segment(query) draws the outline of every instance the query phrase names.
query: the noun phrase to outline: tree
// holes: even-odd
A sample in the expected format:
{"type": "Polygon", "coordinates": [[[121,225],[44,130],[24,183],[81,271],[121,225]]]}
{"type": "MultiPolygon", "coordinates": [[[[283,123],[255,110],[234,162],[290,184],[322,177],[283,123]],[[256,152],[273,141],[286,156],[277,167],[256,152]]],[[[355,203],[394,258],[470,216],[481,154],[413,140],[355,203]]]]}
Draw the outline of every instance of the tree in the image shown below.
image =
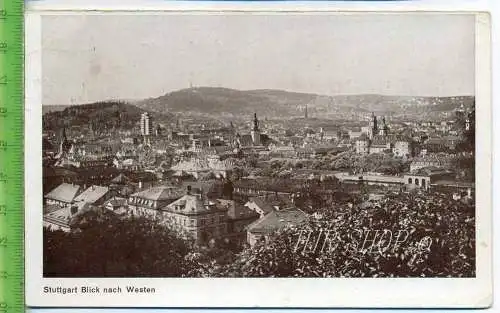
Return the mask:
{"type": "Polygon", "coordinates": [[[367,208],[352,204],[319,210],[315,216],[299,225],[285,227],[272,234],[267,242],[261,242],[237,255],[234,262],[229,264],[210,268],[209,275],[224,277],[475,277],[475,268],[474,209],[468,204],[454,201],[439,194],[422,196],[417,193],[385,198],[380,204],[367,208]],[[380,232],[378,241],[366,244],[365,238],[374,239],[376,229],[380,232]],[[394,243],[399,237],[399,244],[394,243]]]}
{"type": "Polygon", "coordinates": [[[144,218],[120,219],[111,212],[104,209],[89,211],[80,215],[72,222],[76,231],[69,233],[58,231],[54,232],[44,229],[44,275],[52,277],[180,277],[187,273],[189,263],[183,259],[192,248],[189,242],[182,240],[171,230],[157,221],[144,218]]]}

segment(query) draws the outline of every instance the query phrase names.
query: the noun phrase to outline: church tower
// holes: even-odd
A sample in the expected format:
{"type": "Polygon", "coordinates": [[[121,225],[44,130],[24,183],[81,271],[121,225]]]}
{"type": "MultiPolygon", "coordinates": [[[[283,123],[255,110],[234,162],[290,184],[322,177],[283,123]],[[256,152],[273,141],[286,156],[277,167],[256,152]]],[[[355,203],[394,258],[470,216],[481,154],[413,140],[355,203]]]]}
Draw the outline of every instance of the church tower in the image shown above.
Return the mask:
{"type": "Polygon", "coordinates": [[[72,144],[67,138],[66,133],[66,129],[63,127],[61,131],[60,142],[59,147],[59,151],[57,155],[57,158],[61,158],[72,150],[72,144]]]}
{"type": "Polygon", "coordinates": [[[378,130],[378,125],[377,118],[374,114],[374,112],[372,112],[370,124],[370,131],[369,135],[370,139],[377,134],[378,134],[379,128],[378,130]]]}
{"type": "Polygon", "coordinates": [[[387,125],[386,122],[385,115],[382,119],[382,126],[381,126],[379,134],[382,136],[387,136],[388,134],[388,130],[389,130],[387,125]]]}
{"type": "Polygon", "coordinates": [[[252,141],[253,145],[257,146],[261,144],[260,139],[259,121],[258,121],[256,113],[254,113],[253,126],[251,133],[252,141]]]}

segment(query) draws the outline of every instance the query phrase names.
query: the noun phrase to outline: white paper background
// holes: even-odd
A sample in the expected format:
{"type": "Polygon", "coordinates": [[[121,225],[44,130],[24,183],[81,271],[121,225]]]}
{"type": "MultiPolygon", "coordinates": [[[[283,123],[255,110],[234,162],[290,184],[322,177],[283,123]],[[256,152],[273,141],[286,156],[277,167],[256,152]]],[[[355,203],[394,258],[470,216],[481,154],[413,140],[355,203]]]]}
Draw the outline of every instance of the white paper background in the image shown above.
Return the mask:
{"type": "MultiPolygon", "coordinates": [[[[290,280],[246,279],[144,279],[150,286],[157,285],[164,293],[158,292],[156,298],[142,296],[114,298],[108,296],[71,298],[67,296],[58,298],[44,296],[40,291],[40,285],[47,284],[50,279],[41,280],[41,191],[41,170],[41,139],[40,70],[40,62],[36,61],[42,52],[29,42],[37,42],[37,25],[27,21],[27,72],[26,87],[27,91],[26,108],[26,186],[29,196],[26,200],[27,235],[26,252],[27,261],[26,266],[27,304],[39,306],[131,306],[135,307],[148,306],[187,306],[202,307],[206,306],[225,307],[286,306],[326,307],[337,306],[357,307],[364,306],[375,307],[379,306],[392,307],[404,305],[413,307],[448,306],[454,304],[471,305],[470,299],[475,295],[478,302],[484,295],[484,283],[489,281],[489,274],[478,269],[478,277],[483,276],[484,282],[478,284],[478,280],[457,279],[355,279],[330,281],[313,279],[290,280]]],[[[419,4],[411,3],[386,4],[362,3],[343,3],[335,6],[343,9],[372,10],[388,9],[413,10],[492,10],[493,34],[495,45],[494,55],[495,77],[499,71],[497,46],[498,28],[498,4],[493,1],[462,1],[460,5],[455,1],[452,6],[449,1],[426,1],[419,4]]],[[[28,4],[28,9],[87,8],[89,4],[79,1],[45,1],[28,4]]],[[[266,8],[326,8],[326,4],[287,3],[266,3],[266,8]]],[[[138,7],[129,1],[106,1],[107,5],[100,3],[99,8],[109,8],[131,9],[138,7]]],[[[489,111],[478,112],[478,124],[483,126],[490,118],[489,111]]],[[[147,3],[147,9],[165,8],[161,1],[140,3],[147,3]]],[[[489,133],[478,129],[478,143],[491,137],[489,133]]],[[[478,160],[480,174],[489,170],[486,166],[489,160],[478,160]]],[[[196,3],[174,3],[176,7],[192,8],[196,3]]],[[[498,166],[494,166],[495,179],[493,187],[496,191],[499,171],[498,166]]],[[[492,220],[488,218],[478,231],[488,230],[492,220]]],[[[204,3],[203,6],[220,10],[222,8],[213,3],[204,3]]],[[[496,156],[499,148],[498,136],[494,136],[496,156]]],[[[260,9],[263,4],[251,3],[247,7],[260,9]]],[[[63,285],[72,285],[76,279],[67,279],[63,285]]],[[[481,93],[478,89],[477,104],[481,103],[481,93]]],[[[498,123],[492,123],[496,134],[499,129],[498,123]]],[[[498,107],[494,105],[494,116],[498,118],[498,107]]],[[[482,197],[478,188],[478,201],[488,200],[482,197]]],[[[498,214],[495,209],[493,221],[498,220],[498,214]]],[[[108,279],[112,286],[118,279],[108,279]]],[[[228,7],[231,5],[223,2],[222,7],[228,7]]],[[[93,279],[85,279],[89,284],[93,279]]],[[[68,312],[67,309],[55,312],[68,312]]],[[[47,313],[55,310],[42,310],[47,313]]],[[[482,84],[477,88],[485,88],[482,84]]]]}

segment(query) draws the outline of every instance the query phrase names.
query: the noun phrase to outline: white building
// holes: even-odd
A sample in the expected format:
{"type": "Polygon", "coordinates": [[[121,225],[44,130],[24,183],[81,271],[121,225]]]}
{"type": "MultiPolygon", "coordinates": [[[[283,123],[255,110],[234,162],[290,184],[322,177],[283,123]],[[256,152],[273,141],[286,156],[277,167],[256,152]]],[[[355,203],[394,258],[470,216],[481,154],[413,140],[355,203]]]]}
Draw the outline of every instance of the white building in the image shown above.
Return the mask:
{"type": "Polygon", "coordinates": [[[145,136],[149,136],[153,135],[153,123],[152,119],[147,112],[145,112],[141,114],[140,127],[141,125],[141,135],[145,136]]]}

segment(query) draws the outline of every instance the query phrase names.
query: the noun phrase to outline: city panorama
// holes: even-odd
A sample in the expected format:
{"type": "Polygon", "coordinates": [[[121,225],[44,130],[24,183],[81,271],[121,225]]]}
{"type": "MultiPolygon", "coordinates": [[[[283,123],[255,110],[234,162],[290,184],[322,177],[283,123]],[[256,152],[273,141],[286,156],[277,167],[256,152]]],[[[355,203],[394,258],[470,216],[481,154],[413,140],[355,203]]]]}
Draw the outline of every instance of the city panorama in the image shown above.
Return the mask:
{"type": "Polygon", "coordinates": [[[379,15],[273,15],[228,15],[88,16],[79,19],[73,16],[44,17],[42,37],[43,167],[43,269],[44,277],[316,277],[326,278],[453,277],[476,277],[475,132],[474,17],[466,15],[413,14],[379,15]]]}
{"type": "MultiPolygon", "coordinates": [[[[474,275],[474,114],[473,99],[468,98],[426,99],[431,107],[438,101],[450,109],[420,120],[420,115],[401,114],[388,117],[373,113],[341,112],[334,121],[312,113],[322,107],[312,102],[299,107],[297,116],[287,120],[268,118],[264,115],[248,114],[248,118],[225,123],[211,118],[196,117],[176,118],[121,102],[104,102],[71,107],[44,114],[43,165],[44,208],[43,213],[45,274],[49,276],[249,276],[325,276],[329,277],[474,275]]],[[[246,93],[232,90],[195,87],[172,93],[187,97],[209,97],[212,93],[246,93]]],[[[275,91],[253,91],[262,98],[275,91]]],[[[354,101],[370,101],[370,97],[353,97],[354,101]]],[[[286,94],[301,99],[310,95],[286,94]]]]}

